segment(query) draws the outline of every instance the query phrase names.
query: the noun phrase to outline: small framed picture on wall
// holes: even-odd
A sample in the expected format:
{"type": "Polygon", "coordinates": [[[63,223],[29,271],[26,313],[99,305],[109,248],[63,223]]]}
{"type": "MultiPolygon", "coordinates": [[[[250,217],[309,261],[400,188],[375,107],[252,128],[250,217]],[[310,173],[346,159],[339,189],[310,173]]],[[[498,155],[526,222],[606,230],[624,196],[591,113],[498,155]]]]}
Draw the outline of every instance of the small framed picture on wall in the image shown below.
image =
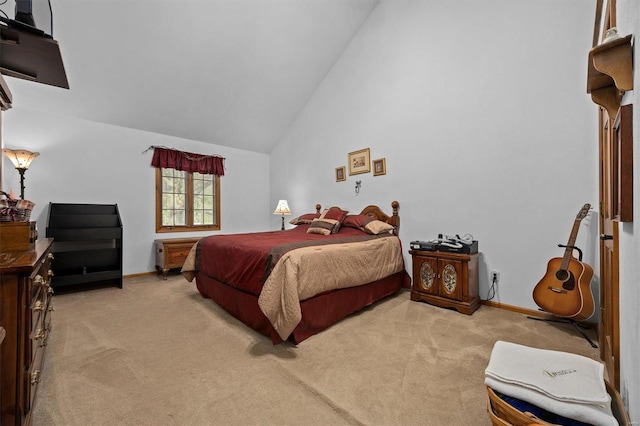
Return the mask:
{"type": "Polygon", "coordinates": [[[386,159],[384,158],[380,158],[382,159],[373,160],[373,176],[378,176],[387,174],[386,173],[386,159]]]}
{"type": "Polygon", "coordinates": [[[342,166],[335,169],[336,182],[346,181],[344,180],[346,180],[345,167],[346,166],[342,166]]]}

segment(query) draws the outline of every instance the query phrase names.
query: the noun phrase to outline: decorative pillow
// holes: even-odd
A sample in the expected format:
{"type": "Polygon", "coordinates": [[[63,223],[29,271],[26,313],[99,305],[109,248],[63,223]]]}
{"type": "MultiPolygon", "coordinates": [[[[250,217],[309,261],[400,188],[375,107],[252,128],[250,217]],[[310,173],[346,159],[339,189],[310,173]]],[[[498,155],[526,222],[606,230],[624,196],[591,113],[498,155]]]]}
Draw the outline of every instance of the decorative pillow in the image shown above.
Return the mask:
{"type": "Polygon", "coordinates": [[[308,214],[304,214],[290,220],[289,223],[293,225],[308,224],[310,224],[313,220],[314,219],[319,217],[321,213],[310,213],[308,214]]]}
{"type": "Polygon", "coordinates": [[[313,219],[313,220],[306,233],[315,234],[328,235],[332,233],[333,230],[338,223],[336,220],[330,219],[313,219]]]}
{"type": "Polygon", "coordinates": [[[374,220],[373,218],[367,215],[360,214],[358,215],[347,215],[341,226],[357,228],[364,230],[365,225],[374,220]]]}
{"type": "Polygon", "coordinates": [[[348,213],[349,212],[343,210],[338,207],[333,207],[324,210],[318,219],[327,219],[336,221],[334,228],[331,233],[337,233],[339,230],[344,220],[348,213]]]}
{"type": "Polygon", "coordinates": [[[394,228],[393,226],[385,222],[378,220],[372,220],[364,226],[364,230],[372,234],[377,235],[383,233],[392,231],[394,228]]]}

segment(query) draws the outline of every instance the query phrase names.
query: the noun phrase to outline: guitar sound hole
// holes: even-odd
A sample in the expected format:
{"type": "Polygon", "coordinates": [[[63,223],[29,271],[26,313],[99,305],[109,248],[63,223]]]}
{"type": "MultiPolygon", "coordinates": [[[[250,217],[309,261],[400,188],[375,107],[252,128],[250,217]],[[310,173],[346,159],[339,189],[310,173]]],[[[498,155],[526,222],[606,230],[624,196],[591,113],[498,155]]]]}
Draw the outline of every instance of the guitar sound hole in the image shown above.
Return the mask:
{"type": "Polygon", "coordinates": [[[570,271],[566,270],[560,270],[556,272],[556,278],[562,282],[562,288],[565,290],[570,291],[575,288],[575,279],[573,275],[570,271]]]}
{"type": "Polygon", "coordinates": [[[564,282],[569,278],[569,272],[566,270],[558,270],[555,275],[556,275],[557,280],[564,282]]]}

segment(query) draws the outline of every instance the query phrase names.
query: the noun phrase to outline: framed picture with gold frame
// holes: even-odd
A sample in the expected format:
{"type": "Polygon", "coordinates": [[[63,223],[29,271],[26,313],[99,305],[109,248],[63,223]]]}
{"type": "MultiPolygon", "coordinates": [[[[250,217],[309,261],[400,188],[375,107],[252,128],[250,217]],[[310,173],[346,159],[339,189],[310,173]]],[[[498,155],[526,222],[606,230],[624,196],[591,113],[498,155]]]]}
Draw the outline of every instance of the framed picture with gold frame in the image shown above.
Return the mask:
{"type": "Polygon", "coordinates": [[[348,155],[348,159],[349,175],[353,175],[370,172],[371,167],[370,162],[370,149],[366,148],[358,151],[350,152],[348,155]]]}
{"type": "Polygon", "coordinates": [[[336,182],[346,181],[346,174],[345,167],[346,166],[336,167],[335,172],[336,182]]]}
{"type": "Polygon", "coordinates": [[[380,158],[382,159],[373,160],[373,176],[378,176],[387,174],[386,173],[386,159],[384,158],[380,158]]]}

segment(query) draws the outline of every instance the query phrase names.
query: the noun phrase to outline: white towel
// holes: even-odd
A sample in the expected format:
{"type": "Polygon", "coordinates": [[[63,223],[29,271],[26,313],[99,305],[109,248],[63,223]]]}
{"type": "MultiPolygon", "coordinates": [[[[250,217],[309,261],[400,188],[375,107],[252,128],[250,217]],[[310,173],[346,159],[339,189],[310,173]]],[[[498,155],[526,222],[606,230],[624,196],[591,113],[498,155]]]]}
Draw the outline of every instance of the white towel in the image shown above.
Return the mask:
{"type": "Polygon", "coordinates": [[[494,346],[489,363],[485,371],[485,375],[500,381],[518,385],[541,392],[551,398],[562,401],[605,405],[610,405],[610,397],[607,392],[604,381],[604,365],[592,359],[579,355],[563,352],[539,349],[502,341],[497,341],[494,346]]]}
{"type": "Polygon", "coordinates": [[[517,385],[502,382],[487,376],[485,379],[485,384],[494,390],[501,393],[527,402],[556,414],[596,426],[619,426],[618,422],[612,414],[610,407],[603,407],[599,405],[560,401],[549,397],[539,392],[517,385]]]}

